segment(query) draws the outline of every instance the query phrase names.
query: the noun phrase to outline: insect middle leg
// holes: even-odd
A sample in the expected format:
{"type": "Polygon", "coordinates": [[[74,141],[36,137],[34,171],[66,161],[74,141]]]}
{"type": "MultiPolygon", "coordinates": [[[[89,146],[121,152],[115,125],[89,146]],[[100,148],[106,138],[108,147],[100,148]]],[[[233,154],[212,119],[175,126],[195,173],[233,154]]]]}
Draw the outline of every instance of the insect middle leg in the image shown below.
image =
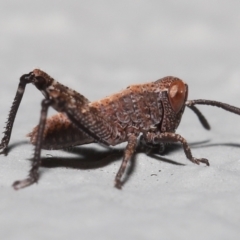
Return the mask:
{"type": "Polygon", "coordinates": [[[147,141],[155,144],[163,142],[178,142],[182,143],[185,154],[188,159],[192,162],[199,165],[201,163],[203,163],[209,166],[209,161],[205,158],[197,158],[193,157],[189,146],[187,142],[181,135],[174,133],[164,132],[166,133],[147,133],[145,136],[147,141]]]}
{"type": "Polygon", "coordinates": [[[119,189],[121,189],[122,185],[121,179],[124,172],[128,163],[131,159],[136,149],[137,143],[137,137],[133,135],[129,137],[128,142],[128,143],[124,152],[124,156],[122,162],[122,163],[115,178],[115,187],[119,189]]]}

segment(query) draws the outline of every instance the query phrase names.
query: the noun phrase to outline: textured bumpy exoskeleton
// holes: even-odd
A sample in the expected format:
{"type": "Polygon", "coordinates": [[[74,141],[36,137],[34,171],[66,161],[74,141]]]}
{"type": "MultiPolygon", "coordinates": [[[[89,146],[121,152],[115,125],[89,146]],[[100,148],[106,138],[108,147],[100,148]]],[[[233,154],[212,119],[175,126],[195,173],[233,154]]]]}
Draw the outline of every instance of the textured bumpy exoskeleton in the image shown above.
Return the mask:
{"type": "Polygon", "coordinates": [[[199,104],[216,106],[240,115],[240,109],[223,103],[207,100],[197,100],[187,101],[188,91],[188,86],[180,79],[173,77],[166,77],[150,83],[133,85],[122,91],[95,102],[91,102],[82,95],[71,89],[57,82],[47,74],[39,69],[36,69],[31,72],[22,76],[17,91],[14,101],[11,108],[0,147],[2,153],[7,151],[8,146],[15,117],[27,84],[32,83],[41,91],[45,98],[42,102],[42,106],[39,125],[33,129],[29,135],[31,143],[35,145],[34,155],[29,175],[26,179],[14,182],[12,186],[16,189],[23,188],[37,182],[39,177],[38,170],[41,164],[40,149],[59,149],[73,146],[86,144],[94,142],[109,146],[113,146],[123,142],[127,142],[121,166],[115,178],[115,186],[120,189],[122,185],[121,179],[128,163],[131,159],[136,149],[139,136],[141,135],[141,143],[149,147],[158,147],[162,149],[166,143],[178,142],[182,144],[187,158],[195,164],[203,163],[209,165],[208,160],[204,158],[196,159],[192,154],[186,140],[181,136],[175,132],[181,120],[182,115],[186,106],[193,110],[197,115],[201,123],[206,129],[210,129],[209,124],[201,113],[194,105],[199,104]],[[58,113],[51,117],[47,118],[47,111],[50,106],[54,108],[58,113]]]}

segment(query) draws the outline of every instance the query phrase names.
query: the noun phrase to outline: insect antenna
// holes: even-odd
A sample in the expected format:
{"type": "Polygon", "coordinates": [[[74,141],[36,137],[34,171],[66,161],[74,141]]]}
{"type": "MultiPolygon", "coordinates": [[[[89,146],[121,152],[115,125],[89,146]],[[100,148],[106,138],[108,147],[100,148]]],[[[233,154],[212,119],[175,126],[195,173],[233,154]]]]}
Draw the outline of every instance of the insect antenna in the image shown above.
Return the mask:
{"type": "Polygon", "coordinates": [[[238,115],[240,115],[240,108],[238,108],[234,106],[224,103],[216,101],[210,100],[199,99],[195,100],[190,100],[186,101],[185,105],[192,109],[193,110],[192,108],[196,106],[193,106],[198,104],[201,105],[206,105],[215,106],[223,109],[230,112],[234,113],[238,115]]]}
{"type": "Polygon", "coordinates": [[[205,129],[210,130],[210,126],[208,122],[204,116],[203,115],[198,108],[193,105],[187,105],[187,104],[186,102],[186,106],[188,106],[197,116],[202,125],[205,129]]]}

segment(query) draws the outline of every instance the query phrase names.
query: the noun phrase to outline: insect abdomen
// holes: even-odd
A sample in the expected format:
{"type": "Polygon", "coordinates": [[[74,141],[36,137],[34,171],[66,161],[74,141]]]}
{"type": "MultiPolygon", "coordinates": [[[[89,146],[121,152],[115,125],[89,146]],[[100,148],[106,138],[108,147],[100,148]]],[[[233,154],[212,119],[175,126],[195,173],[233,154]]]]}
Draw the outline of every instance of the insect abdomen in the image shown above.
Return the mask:
{"type": "MultiPolygon", "coordinates": [[[[89,143],[94,142],[94,140],[81,131],[75,126],[71,123],[69,119],[62,113],[58,113],[48,118],[47,118],[43,136],[42,147],[44,149],[60,149],[72,146],[80,145],[89,143]]],[[[31,143],[34,145],[36,144],[36,140],[38,128],[38,126],[36,126],[32,131],[32,132],[27,135],[30,139],[31,143]]]]}

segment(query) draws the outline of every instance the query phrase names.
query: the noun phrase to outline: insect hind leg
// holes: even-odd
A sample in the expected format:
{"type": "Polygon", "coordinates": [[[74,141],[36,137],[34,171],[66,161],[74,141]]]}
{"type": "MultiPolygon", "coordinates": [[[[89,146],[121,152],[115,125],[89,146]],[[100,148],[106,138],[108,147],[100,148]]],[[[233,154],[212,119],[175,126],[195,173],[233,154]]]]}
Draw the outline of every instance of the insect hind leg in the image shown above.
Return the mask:
{"type": "Polygon", "coordinates": [[[37,182],[39,177],[38,169],[39,169],[41,163],[41,159],[40,157],[42,142],[44,129],[46,121],[47,113],[49,106],[51,106],[53,100],[45,99],[42,102],[42,107],[39,125],[36,139],[36,143],[33,160],[32,162],[32,166],[29,172],[29,176],[26,179],[22,180],[15,181],[13,184],[13,188],[16,190],[26,187],[33,184],[37,182]]]}
{"type": "Polygon", "coordinates": [[[13,102],[9,113],[5,128],[4,135],[1,141],[0,146],[0,154],[2,153],[6,153],[6,152],[10,139],[13,126],[16,116],[17,112],[21,102],[23,96],[25,91],[25,88],[27,84],[32,82],[33,80],[33,75],[31,71],[29,74],[25,74],[21,76],[17,91],[13,102]]]}

